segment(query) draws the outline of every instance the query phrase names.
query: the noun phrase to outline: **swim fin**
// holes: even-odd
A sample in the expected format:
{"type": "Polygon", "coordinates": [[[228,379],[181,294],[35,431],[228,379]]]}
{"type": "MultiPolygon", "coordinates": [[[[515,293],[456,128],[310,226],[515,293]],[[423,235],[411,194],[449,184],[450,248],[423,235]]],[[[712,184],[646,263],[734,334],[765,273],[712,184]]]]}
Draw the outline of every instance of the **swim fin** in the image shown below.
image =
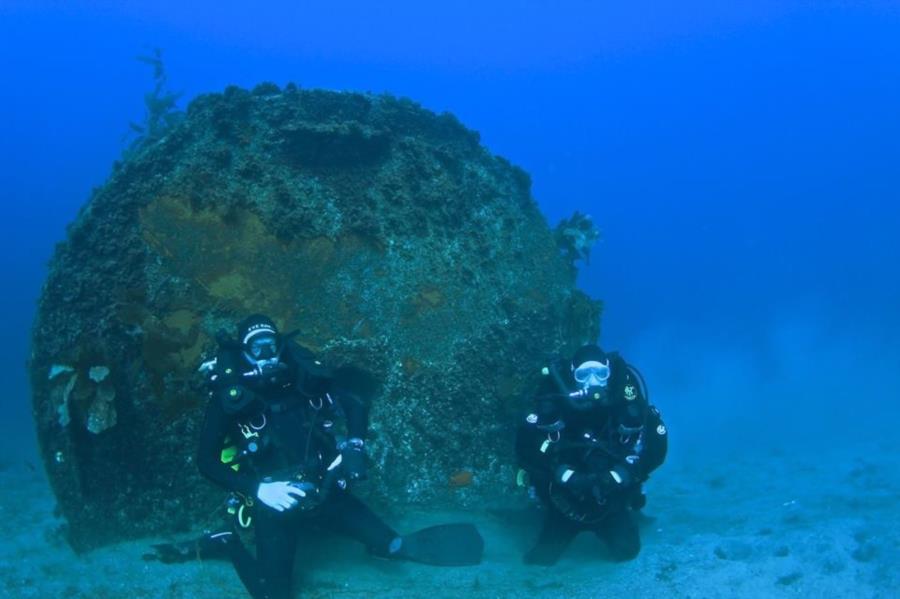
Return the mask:
{"type": "Polygon", "coordinates": [[[439,566],[467,566],[480,564],[484,548],[484,541],[476,527],[469,523],[454,523],[432,526],[401,537],[402,543],[398,557],[425,564],[439,566]]]}

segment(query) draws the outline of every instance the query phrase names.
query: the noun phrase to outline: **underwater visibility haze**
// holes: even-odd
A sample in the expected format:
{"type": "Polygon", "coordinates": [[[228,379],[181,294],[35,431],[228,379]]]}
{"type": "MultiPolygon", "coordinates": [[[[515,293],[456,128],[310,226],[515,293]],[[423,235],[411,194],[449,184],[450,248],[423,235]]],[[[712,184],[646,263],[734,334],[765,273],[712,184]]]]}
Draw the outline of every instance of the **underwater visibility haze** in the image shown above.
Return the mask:
{"type": "Polygon", "coordinates": [[[7,368],[0,462],[3,522],[0,527],[0,593],[12,597],[243,597],[244,587],[227,560],[161,563],[150,546],[187,540],[224,524],[221,490],[202,477],[196,461],[207,397],[197,368],[248,313],[262,311],[328,364],[365,368],[358,395],[368,397],[367,478],[352,488],[401,533],[444,522],[473,522],[484,540],[481,564],[435,569],[420,553],[427,537],[405,536],[412,562],[373,560],[358,543],[330,537],[303,544],[294,565],[296,597],[546,596],[597,597],[626,592],[639,597],[892,596],[900,582],[900,466],[896,428],[900,413],[900,169],[900,7],[890,2],[543,2],[265,2],[64,2],[7,0],[0,7],[4,83],[0,178],[4,191],[2,352],[7,368]],[[638,369],[662,420],[650,427],[670,436],[667,458],[643,485],[648,504],[640,510],[640,552],[623,559],[615,544],[581,534],[553,566],[526,563],[546,510],[516,486],[516,437],[546,365],[594,339],[638,369]]]}

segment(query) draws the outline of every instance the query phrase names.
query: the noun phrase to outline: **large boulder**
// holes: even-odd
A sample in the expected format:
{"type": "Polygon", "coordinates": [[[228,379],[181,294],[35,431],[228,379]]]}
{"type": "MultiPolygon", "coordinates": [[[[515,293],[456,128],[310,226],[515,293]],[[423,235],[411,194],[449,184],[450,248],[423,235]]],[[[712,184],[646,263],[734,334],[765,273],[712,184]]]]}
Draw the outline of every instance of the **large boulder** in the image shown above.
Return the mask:
{"type": "Polygon", "coordinates": [[[215,334],[253,310],[271,314],[284,330],[299,329],[297,340],[334,365],[353,363],[373,373],[382,386],[371,412],[372,477],[362,491],[374,502],[471,502],[505,489],[512,479],[514,417],[547,356],[597,336],[600,306],[575,289],[573,272],[531,196],[529,175],[481,147],[479,137],[449,114],[436,115],[409,101],[388,96],[303,90],[264,84],[251,91],[234,88],[195,99],[178,125],[117,163],[108,181],[94,192],[54,254],[34,325],[31,370],[35,419],[47,470],[75,547],[86,548],[126,536],[186,530],[202,522],[223,498],[221,492],[200,478],[193,459],[206,398],[196,367],[215,352],[215,334]]]}

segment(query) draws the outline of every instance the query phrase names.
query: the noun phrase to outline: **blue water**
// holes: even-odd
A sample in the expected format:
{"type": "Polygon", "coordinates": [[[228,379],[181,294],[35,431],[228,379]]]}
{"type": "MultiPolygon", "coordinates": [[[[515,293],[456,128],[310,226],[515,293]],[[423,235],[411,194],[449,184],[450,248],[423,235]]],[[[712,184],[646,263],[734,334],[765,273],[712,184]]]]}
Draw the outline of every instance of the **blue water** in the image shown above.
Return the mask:
{"type": "Polygon", "coordinates": [[[900,394],[900,206],[900,8],[893,2],[714,2],[467,1],[441,4],[409,1],[266,2],[262,8],[239,2],[4,1],[0,7],[0,65],[2,74],[0,154],[2,273],[0,356],[6,365],[2,450],[33,447],[25,363],[30,326],[48,258],[93,187],[102,183],[122,149],[129,122],[143,119],[142,95],[151,85],[151,72],[133,58],[155,46],[163,48],[171,88],[185,91],[185,99],[232,84],[249,87],[262,80],[336,89],[382,91],[410,97],[436,111],[449,110],[482,135],[485,146],[531,172],[535,197],[552,224],[577,209],[593,214],[605,237],[579,279],[581,287],[605,301],[603,345],[620,349],[646,372],[655,400],[682,432],[682,444],[704,446],[703,430],[715,429],[742,441],[766,432],[831,440],[876,436],[897,417],[900,394]]]}

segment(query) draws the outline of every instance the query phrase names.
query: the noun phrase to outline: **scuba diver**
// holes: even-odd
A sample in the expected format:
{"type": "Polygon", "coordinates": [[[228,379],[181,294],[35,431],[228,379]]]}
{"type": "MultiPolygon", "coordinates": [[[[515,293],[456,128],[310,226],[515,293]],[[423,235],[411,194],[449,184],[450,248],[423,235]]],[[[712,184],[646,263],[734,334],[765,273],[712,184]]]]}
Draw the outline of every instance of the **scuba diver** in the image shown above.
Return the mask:
{"type": "Polygon", "coordinates": [[[516,481],[540,500],[547,512],[536,544],[523,558],[527,564],[554,565],[576,535],[583,531],[592,531],[607,544],[612,560],[625,561],[635,558],[640,550],[637,513],[647,502],[642,487],[650,473],[664,462],[667,450],[667,430],[657,409],[649,404],[647,391],[639,372],[616,353],[607,353],[595,345],[585,345],[576,351],[572,360],[558,360],[542,370],[542,379],[536,394],[534,411],[528,414],[517,431],[516,452],[520,470],[516,481]]]}
{"type": "Polygon", "coordinates": [[[317,360],[312,353],[278,331],[272,319],[256,313],[239,324],[237,341],[220,334],[218,356],[201,367],[206,373],[210,399],[200,437],[197,463],[202,474],[231,494],[227,503],[237,522],[229,528],[188,542],[156,545],[154,558],[169,563],[196,559],[229,558],[253,599],[284,599],[291,596],[293,560],[300,535],[307,530],[325,530],[340,533],[362,542],[373,556],[415,561],[435,565],[473,565],[481,562],[484,541],[472,524],[447,524],[400,536],[349,491],[352,485],[367,478],[365,441],[368,424],[368,403],[378,387],[369,374],[350,366],[332,370],[317,360]],[[245,546],[237,529],[253,527],[257,555],[253,556],[245,546]]]}

